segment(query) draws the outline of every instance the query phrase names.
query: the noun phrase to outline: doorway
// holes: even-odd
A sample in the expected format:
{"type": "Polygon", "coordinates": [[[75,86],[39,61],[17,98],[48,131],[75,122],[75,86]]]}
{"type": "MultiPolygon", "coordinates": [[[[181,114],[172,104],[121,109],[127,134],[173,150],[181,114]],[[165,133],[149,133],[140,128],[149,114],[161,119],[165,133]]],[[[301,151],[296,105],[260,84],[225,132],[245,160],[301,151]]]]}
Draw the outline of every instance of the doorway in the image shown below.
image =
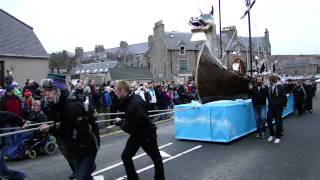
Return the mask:
{"type": "Polygon", "coordinates": [[[4,61],[0,61],[0,86],[3,87],[4,87],[4,76],[5,72],[4,67],[4,61]]]}

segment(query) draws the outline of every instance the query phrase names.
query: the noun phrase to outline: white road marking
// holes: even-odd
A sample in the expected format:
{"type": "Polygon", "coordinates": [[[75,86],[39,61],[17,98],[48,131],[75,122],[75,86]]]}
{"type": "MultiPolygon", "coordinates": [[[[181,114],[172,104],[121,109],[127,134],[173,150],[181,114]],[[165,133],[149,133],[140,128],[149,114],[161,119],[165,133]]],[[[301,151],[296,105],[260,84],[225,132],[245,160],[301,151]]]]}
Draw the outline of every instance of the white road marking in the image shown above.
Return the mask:
{"type": "Polygon", "coordinates": [[[100,175],[101,176],[94,176],[93,179],[96,180],[104,180],[104,176],[100,175]]]}
{"type": "MultiPolygon", "coordinates": [[[[201,148],[202,146],[203,145],[199,145],[183,152],[173,156],[167,159],[163,160],[163,164],[164,163],[171,160],[186,154],[197,149],[201,148]]],[[[150,165],[144,168],[138,170],[137,172],[138,174],[154,167],[153,163],[152,165],[150,165]]],[[[123,180],[128,176],[123,176],[116,179],[117,180],[123,180]]]]}
{"type": "MultiPolygon", "coordinates": [[[[119,166],[123,164],[123,162],[118,162],[120,163],[115,164],[100,170],[93,173],[92,172],[92,176],[96,175],[100,173],[104,172],[119,166]]],[[[140,154],[136,156],[133,157],[133,161],[134,160],[141,157],[146,155],[146,153],[141,153],[143,154],[140,154]]],[[[159,149],[160,149],[164,148],[173,144],[171,141],[170,143],[168,143],[164,145],[159,147],[159,149]]]]}
{"type": "Polygon", "coordinates": [[[163,151],[160,151],[160,156],[161,154],[162,158],[168,158],[172,156],[167,153],[163,151]]]}

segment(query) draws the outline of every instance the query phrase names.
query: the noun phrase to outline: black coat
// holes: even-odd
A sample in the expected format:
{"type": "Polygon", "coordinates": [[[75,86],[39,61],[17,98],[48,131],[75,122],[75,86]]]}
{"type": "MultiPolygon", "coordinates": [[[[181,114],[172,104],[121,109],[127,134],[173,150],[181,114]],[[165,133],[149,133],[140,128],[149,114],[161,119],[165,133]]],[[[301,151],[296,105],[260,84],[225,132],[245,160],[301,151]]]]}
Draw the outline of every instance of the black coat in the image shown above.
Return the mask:
{"type": "Polygon", "coordinates": [[[276,110],[283,110],[287,103],[287,99],[286,92],[283,86],[279,84],[278,86],[277,84],[273,91],[271,86],[270,88],[269,86],[268,93],[268,105],[269,109],[276,110]]]}
{"type": "Polygon", "coordinates": [[[248,93],[251,98],[252,96],[252,103],[254,107],[264,105],[266,105],[266,100],[268,96],[268,88],[265,86],[261,86],[259,90],[257,86],[254,86],[250,91],[249,89],[249,93],[248,93]]]}
{"type": "Polygon", "coordinates": [[[127,97],[126,97],[122,100],[120,100],[119,107],[120,112],[125,112],[125,115],[120,116],[124,119],[120,124],[120,127],[126,132],[130,134],[133,138],[142,139],[148,139],[148,138],[156,136],[156,127],[154,123],[152,122],[148,116],[147,111],[147,105],[139,95],[134,94],[134,92],[130,92],[127,97]]]}
{"type": "Polygon", "coordinates": [[[62,92],[58,103],[47,106],[48,120],[51,121],[55,121],[54,126],[50,128],[50,133],[51,133],[58,138],[64,139],[67,143],[69,148],[73,154],[80,155],[90,154],[98,151],[100,144],[99,133],[97,124],[95,123],[95,119],[92,113],[87,115],[84,109],[83,102],[76,100],[73,98],[65,98],[68,96],[62,92]]]}

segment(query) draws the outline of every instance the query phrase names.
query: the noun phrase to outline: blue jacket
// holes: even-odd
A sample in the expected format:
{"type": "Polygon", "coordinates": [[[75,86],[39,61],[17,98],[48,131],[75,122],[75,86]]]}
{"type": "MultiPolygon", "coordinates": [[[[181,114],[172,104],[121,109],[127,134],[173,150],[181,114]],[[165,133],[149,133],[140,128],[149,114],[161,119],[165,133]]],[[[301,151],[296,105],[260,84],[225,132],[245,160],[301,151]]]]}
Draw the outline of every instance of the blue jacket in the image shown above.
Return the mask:
{"type": "Polygon", "coordinates": [[[103,103],[104,107],[111,107],[112,103],[112,100],[110,94],[108,92],[104,92],[103,95],[103,103]]]}

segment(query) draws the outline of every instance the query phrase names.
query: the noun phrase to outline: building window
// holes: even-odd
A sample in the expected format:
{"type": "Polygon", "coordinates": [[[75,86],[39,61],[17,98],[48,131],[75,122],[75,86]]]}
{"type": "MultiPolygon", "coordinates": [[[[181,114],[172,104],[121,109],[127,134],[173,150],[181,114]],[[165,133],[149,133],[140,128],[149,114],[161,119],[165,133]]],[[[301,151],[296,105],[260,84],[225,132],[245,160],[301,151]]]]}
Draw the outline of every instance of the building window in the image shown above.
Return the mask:
{"type": "Polygon", "coordinates": [[[185,54],[185,49],[182,45],[180,48],[180,54],[185,54]]]}
{"type": "Polygon", "coordinates": [[[187,69],[187,60],[179,60],[179,66],[178,66],[180,71],[186,71],[187,69]]]}

